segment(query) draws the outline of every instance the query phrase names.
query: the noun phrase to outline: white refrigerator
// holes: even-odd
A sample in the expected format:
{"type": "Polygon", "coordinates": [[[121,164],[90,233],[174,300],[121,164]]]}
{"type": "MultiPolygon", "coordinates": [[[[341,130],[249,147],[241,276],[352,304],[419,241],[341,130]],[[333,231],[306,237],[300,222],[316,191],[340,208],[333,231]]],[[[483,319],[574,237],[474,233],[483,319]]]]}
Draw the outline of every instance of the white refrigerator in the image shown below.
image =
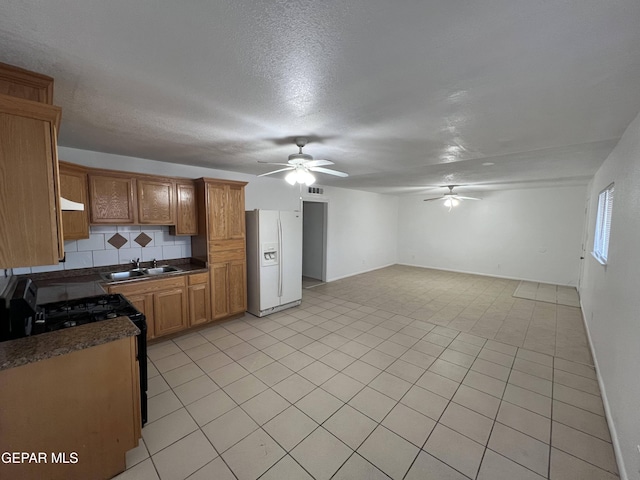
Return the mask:
{"type": "Polygon", "coordinates": [[[298,211],[255,210],[246,212],[247,268],[247,288],[248,310],[251,314],[260,317],[299,305],[302,297],[302,214],[298,211]]]}

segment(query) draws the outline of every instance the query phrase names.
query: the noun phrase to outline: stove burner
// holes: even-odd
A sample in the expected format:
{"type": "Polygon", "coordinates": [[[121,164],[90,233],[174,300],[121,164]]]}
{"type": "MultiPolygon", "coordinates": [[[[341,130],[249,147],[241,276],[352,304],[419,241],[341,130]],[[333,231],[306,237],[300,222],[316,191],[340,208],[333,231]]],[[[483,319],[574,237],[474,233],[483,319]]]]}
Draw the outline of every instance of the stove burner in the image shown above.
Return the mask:
{"type": "Polygon", "coordinates": [[[36,334],[51,331],[82,325],[89,323],[116,318],[120,316],[126,316],[133,320],[143,316],[121,294],[111,294],[53,303],[41,305],[45,320],[39,322],[36,334]]]}

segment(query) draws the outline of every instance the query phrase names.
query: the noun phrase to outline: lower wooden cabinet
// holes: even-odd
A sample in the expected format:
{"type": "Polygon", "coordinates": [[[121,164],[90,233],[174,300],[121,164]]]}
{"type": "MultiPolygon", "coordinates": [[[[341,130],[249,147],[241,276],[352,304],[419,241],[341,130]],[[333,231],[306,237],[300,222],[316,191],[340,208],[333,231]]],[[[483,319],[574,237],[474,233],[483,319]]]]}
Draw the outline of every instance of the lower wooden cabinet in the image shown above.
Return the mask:
{"type": "MultiPolygon", "coordinates": [[[[218,319],[246,311],[246,260],[243,258],[233,258],[231,259],[215,261],[210,268],[211,281],[213,296],[212,307],[214,319],[218,319]]],[[[223,257],[226,252],[220,252],[223,257]]]]}
{"type": "Polygon", "coordinates": [[[142,313],[147,317],[147,338],[151,339],[178,332],[192,326],[203,324],[212,320],[211,309],[211,290],[209,282],[209,274],[205,272],[171,277],[154,280],[146,280],[129,283],[111,285],[108,289],[110,293],[121,293],[142,313]]]}
{"type": "Polygon", "coordinates": [[[156,336],[160,336],[180,331],[188,326],[188,315],[185,287],[155,293],[153,298],[154,306],[154,331],[156,336]]]}
{"type": "Polygon", "coordinates": [[[212,319],[211,313],[210,290],[208,275],[207,273],[190,275],[188,278],[189,322],[189,326],[199,325],[207,322],[212,319]]]}
{"type": "Polygon", "coordinates": [[[182,330],[188,326],[188,310],[186,280],[186,276],[174,276],[164,279],[150,280],[121,284],[116,284],[109,287],[109,293],[121,293],[142,313],[146,316],[147,326],[147,338],[150,339],[182,330]]]}
{"type": "Polygon", "coordinates": [[[147,294],[131,295],[120,291],[114,292],[110,290],[110,293],[123,293],[132,305],[146,317],[147,329],[147,339],[155,338],[153,298],[153,294],[147,294]]]}

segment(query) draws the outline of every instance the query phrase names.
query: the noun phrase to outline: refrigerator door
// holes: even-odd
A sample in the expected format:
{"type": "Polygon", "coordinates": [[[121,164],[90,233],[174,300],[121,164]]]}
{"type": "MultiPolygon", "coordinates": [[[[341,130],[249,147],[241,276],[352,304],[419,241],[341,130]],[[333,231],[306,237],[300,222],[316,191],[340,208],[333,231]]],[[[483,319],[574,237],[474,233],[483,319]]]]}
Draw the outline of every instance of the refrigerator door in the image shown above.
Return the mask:
{"type": "Polygon", "coordinates": [[[279,297],[280,283],[279,277],[280,265],[279,224],[279,212],[271,210],[258,210],[258,243],[257,248],[260,259],[259,266],[259,310],[264,310],[278,306],[281,302],[279,297]]]}
{"type": "Polygon", "coordinates": [[[300,212],[290,211],[281,211],[279,214],[280,226],[281,230],[280,235],[281,240],[280,253],[280,270],[281,286],[280,291],[281,295],[280,300],[281,305],[300,300],[302,297],[302,216],[300,212]]]}

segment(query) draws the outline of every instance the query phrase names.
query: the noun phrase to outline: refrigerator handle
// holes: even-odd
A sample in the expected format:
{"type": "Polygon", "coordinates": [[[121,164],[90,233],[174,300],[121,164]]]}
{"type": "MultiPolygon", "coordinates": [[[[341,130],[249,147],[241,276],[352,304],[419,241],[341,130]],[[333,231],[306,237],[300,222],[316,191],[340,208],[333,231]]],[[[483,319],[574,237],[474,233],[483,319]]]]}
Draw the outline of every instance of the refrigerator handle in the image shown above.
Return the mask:
{"type": "Polygon", "coordinates": [[[277,220],[278,228],[278,256],[279,254],[278,263],[278,296],[282,298],[282,283],[283,269],[282,265],[283,261],[283,255],[282,248],[283,250],[282,239],[283,241],[282,234],[282,225],[280,219],[277,220]]]}

